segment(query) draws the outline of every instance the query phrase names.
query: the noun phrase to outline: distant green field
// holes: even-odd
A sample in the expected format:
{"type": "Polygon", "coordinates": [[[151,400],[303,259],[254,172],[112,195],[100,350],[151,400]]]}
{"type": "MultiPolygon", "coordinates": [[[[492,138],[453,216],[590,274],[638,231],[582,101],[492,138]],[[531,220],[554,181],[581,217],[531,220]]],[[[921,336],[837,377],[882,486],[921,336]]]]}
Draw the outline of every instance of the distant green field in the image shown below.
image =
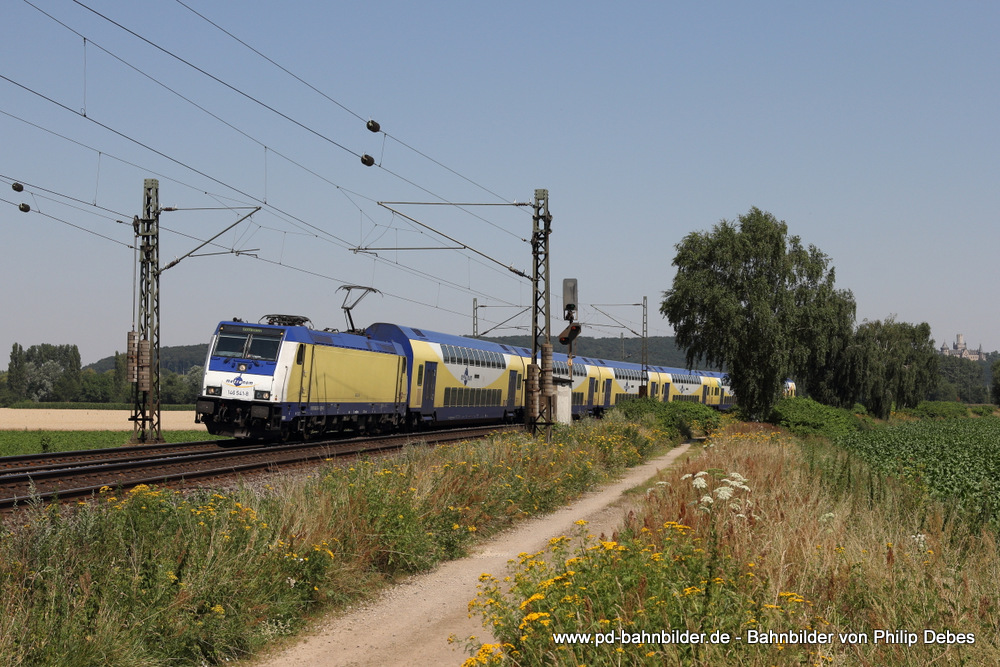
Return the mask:
{"type": "Polygon", "coordinates": [[[950,502],[950,508],[984,523],[1000,522],[1000,480],[997,473],[1000,469],[1000,419],[986,417],[974,419],[947,419],[938,421],[926,420],[853,434],[838,441],[841,445],[859,455],[875,470],[883,474],[900,477],[923,488],[930,497],[950,502]]]}
{"type": "MultiPolygon", "coordinates": [[[[0,431],[0,456],[11,456],[16,455],[116,447],[128,445],[133,431],[40,431],[0,431]]],[[[203,441],[212,437],[204,431],[163,431],[163,437],[168,442],[203,441]]]]}

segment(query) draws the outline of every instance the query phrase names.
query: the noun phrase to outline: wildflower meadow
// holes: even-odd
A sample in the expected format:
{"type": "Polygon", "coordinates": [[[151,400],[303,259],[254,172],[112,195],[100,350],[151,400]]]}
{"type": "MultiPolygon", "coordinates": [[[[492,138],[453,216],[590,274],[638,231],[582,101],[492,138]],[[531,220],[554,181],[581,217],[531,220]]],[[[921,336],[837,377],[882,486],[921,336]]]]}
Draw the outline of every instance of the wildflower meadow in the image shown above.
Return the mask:
{"type": "Polygon", "coordinates": [[[978,523],[946,519],[947,505],[926,494],[926,485],[880,475],[855,455],[827,442],[806,448],[787,434],[759,425],[734,425],[712,435],[701,455],[661,474],[615,535],[592,535],[580,521],[579,534],[553,537],[547,549],[513,559],[508,573],[484,573],[469,612],[480,615],[494,642],[471,641],[467,667],[479,664],[530,665],[861,665],[1000,664],[1000,562],[995,531],[978,523]]]}
{"type": "Polygon", "coordinates": [[[369,595],[399,577],[460,555],[477,535],[492,533],[523,517],[554,509],[625,467],[638,463],[667,440],[664,432],[615,418],[557,430],[550,444],[520,433],[434,448],[412,446],[396,457],[334,461],[306,476],[289,475],[244,482],[224,490],[177,491],[142,485],[127,489],[105,487],[90,503],[24,507],[0,528],[0,652],[4,665],[58,665],[62,667],[105,665],[209,665],[249,656],[272,640],[298,631],[308,615],[369,595]]]}

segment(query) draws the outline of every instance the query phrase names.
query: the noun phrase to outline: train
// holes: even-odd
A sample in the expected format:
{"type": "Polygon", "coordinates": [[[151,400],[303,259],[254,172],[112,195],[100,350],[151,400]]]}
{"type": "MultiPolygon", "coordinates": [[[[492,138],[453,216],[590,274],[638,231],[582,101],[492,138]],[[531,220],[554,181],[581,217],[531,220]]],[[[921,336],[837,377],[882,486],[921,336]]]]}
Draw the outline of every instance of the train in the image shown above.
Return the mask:
{"type": "MultiPolygon", "coordinates": [[[[289,315],[265,315],[256,325],[237,319],[219,322],[209,344],[195,420],[215,436],[263,440],[311,439],[345,433],[374,434],[446,425],[523,422],[527,371],[532,355],[526,348],[388,323],[376,323],[356,333],[314,328],[308,317],[289,315]]],[[[570,388],[573,418],[599,416],[618,403],[644,393],[654,400],[699,402],[723,410],[732,407],[735,399],[723,373],[648,366],[645,375],[640,364],[553,353],[553,381],[570,388]]],[[[786,383],[785,394],[795,394],[794,382],[786,383]]]]}

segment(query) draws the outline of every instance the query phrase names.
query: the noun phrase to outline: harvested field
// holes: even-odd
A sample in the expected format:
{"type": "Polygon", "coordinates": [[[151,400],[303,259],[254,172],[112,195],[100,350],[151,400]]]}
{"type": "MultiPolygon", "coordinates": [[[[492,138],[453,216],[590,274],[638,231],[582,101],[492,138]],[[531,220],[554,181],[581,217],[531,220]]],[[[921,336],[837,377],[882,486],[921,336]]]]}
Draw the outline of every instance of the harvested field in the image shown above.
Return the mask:
{"type": "MultiPolygon", "coordinates": [[[[131,431],[133,426],[129,419],[131,412],[126,410],[69,410],[17,409],[1,408],[0,413],[0,431],[8,430],[27,431],[39,430],[78,431],[131,431]]],[[[194,422],[195,411],[162,411],[160,427],[164,431],[180,430],[205,430],[204,426],[194,422]]]]}

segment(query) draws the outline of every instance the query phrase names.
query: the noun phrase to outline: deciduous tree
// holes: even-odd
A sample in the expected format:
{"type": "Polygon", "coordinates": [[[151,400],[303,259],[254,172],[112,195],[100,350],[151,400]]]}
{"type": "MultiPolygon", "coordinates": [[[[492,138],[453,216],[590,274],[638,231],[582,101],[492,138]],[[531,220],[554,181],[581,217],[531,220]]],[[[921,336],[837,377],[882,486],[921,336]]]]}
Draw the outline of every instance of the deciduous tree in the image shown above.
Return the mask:
{"type": "Polygon", "coordinates": [[[784,380],[797,372],[808,385],[822,388],[834,381],[826,375],[830,357],[843,353],[847,345],[844,338],[853,326],[854,302],[851,292],[836,290],[828,257],[813,246],[804,247],[798,236],[789,236],[786,224],[756,207],[734,222],[723,220],[709,232],[692,232],[676,246],[677,254],[673,263],[678,269],[671,289],[665,292],[660,310],[674,328],[678,345],[685,349],[689,368],[701,363],[726,367],[740,406],[751,418],[765,418],[780,395],[784,380]]]}
{"type": "Polygon", "coordinates": [[[992,374],[991,389],[992,399],[994,404],[1000,405],[1000,360],[998,360],[993,362],[991,368],[992,374]]]}
{"type": "Polygon", "coordinates": [[[865,321],[857,328],[849,357],[851,385],[858,393],[858,400],[866,406],[871,414],[879,418],[887,418],[894,407],[914,407],[934,389],[937,383],[938,359],[930,333],[930,327],[926,322],[916,325],[897,321],[891,316],[884,321],[865,321]]]}

